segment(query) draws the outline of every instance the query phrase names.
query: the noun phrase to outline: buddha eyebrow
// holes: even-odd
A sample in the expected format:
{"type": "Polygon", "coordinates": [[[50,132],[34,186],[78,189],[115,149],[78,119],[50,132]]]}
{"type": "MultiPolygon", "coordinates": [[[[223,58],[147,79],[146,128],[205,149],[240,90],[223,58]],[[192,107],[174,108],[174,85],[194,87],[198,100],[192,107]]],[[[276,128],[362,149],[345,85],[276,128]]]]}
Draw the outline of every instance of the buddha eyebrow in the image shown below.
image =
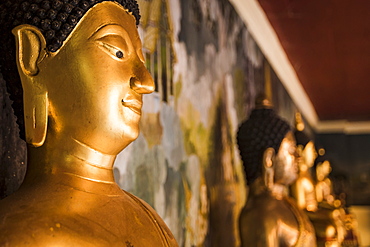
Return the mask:
{"type": "Polygon", "coordinates": [[[100,26],[96,31],[95,31],[90,35],[88,39],[91,39],[98,35],[99,35],[100,32],[104,32],[106,28],[107,29],[111,29],[116,30],[115,34],[119,31],[118,33],[123,32],[121,33],[126,33],[125,29],[121,27],[122,26],[116,23],[111,23],[100,26]]]}

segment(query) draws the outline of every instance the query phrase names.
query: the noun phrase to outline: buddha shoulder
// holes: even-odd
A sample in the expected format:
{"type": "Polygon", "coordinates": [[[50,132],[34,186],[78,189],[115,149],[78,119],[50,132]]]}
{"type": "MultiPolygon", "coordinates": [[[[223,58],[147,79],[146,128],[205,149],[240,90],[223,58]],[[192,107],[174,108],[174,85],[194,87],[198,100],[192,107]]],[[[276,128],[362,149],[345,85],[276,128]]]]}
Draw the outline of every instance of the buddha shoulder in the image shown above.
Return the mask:
{"type": "Polygon", "coordinates": [[[160,233],[164,237],[167,244],[167,246],[174,247],[178,247],[178,245],[175,239],[170,230],[163,220],[162,219],[152,207],[143,200],[125,191],[123,192],[130,196],[133,200],[137,202],[137,203],[147,215],[147,216],[151,218],[153,223],[157,226],[160,233]]]}
{"type": "Polygon", "coordinates": [[[89,199],[82,194],[78,194],[73,197],[63,198],[64,200],[58,197],[28,203],[15,197],[7,198],[0,202],[0,246],[48,246],[52,245],[61,246],[133,246],[178,247],[176,241],[167,226],[152,208],[145,202],[126,192],[122,191],[120,196],[112,197],[97,195],[89,195],[89,199]]]}

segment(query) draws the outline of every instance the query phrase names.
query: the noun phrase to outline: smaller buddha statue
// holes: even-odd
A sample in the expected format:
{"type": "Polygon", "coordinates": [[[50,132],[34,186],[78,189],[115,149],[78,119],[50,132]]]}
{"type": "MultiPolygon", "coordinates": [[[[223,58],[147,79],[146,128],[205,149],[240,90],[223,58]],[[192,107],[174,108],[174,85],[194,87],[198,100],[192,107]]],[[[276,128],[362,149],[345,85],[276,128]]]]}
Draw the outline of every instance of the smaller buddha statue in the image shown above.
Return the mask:
{"type": "Polygon", "coordinates": [[[241,243],[241,247],[254,246],[274,247],[281,246],[313,247],[316,246],[315,232],[308,218],[289,195],[288,187],[297,179],[298,171],[296,160],[296,142],[290,125],[279,117],[277,115],[272,108],[272,104],[263,97],[257,99],[256,106],[247,120],[240,125],[237,136],[237,140],[242,160],[249,189],[248,198],[246,204],[242,210],[239,219],[239,226],[241,243]]]}
{"type": "Polygon", "coordinates": [[[317,156],[317,153],[315,147],[314,142],[309,139],[307,135],[303,132],[304,128],[304,124],[301,117],[301,114],[297,112],[296,115],[296,129],[294,133],[297,144],[297,151],[298,155],[297,160],[299,172],[298,179],[293,183],[291,187],[291,191],[292,197],[296,199],[299,208],[308,211],[313,212],[317,210],[317,204],[315,186],[313,178],[312,179],[311,169],[317,156]]]}
{"type": "Polygon", "coordinates": [[[315,188],[318,207],[314,213],[308,214],[315,228],[318,246],[340,247],[346,235],[345,222],[345,210],[340,200],[336,198],[333,189],[333,185],[329,175],[332,169],[329,161],[324,157],[325,151],[322,149],[319,150],[320,155],[316,161],[316,179],[317,179],[315,188]]]}
{"type": "Polygon", "coordinates": [[[358,223],[356,218],[355,215],[351,213],[346,209],[345,220],[345,230],[346,232],[345,237],[342,243],[342,247],[359,247],[360,245],[359,241],[358,228],[358,223]]]}
{"type": "Polygon", "coordinates": [[[317,201],[322,205],[325,203],[332,206],[334,202],[333,187],[332,183],[329,177],[328,177],[332,169],[330,162],[328,160],[324,160],[324,161],[319,163],[316,167],[316,176],[317,180],[316,187],[316,193],[317,201]]]}

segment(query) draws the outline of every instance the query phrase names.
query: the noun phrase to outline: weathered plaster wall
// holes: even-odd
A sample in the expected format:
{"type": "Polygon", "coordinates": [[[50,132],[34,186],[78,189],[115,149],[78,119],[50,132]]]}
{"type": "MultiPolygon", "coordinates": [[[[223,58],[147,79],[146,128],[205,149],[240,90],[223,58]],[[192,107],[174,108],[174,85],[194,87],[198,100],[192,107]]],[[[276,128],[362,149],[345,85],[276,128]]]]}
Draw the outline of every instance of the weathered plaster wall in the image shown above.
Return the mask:
{"type": "Polygon", "coordinates": [[[181,246],[238,246],[237,218],[240,208],[244,205],[247,191],[244,181],[242,166],[235,140],[238,126],[248,115],[253,106],[256,95],[264,91],[264,84],[270,83],[273,93],[273,99],[279,113],[292,122],[295,107],[276,76],[271,70],[247,29],[228,1],[205,0],[138,1],[142,6],[143,23],[140,27],[149,68],[157,83],[158,88],[156,93],[145,96],[140,137],[118,156],[116,163],[116,175],[121,187],[141,197],[152,205],[164,219],[171,229],[181,246]],[[165,79],[158,70],[171,70],[165,79]],[[163,49],[164,41],[171,50],[163,49]],[[174,88],[172,93],[162,88],[174,88]],[[161,15],[156,15],[154,11],[161,11],[161,15]],[[150,19],[152,24],[145,25],[150,19]],[[168,68],[168,59],[172,65],[168,68]],[[151,10],[146,14],[146,8],[151,10]]]}

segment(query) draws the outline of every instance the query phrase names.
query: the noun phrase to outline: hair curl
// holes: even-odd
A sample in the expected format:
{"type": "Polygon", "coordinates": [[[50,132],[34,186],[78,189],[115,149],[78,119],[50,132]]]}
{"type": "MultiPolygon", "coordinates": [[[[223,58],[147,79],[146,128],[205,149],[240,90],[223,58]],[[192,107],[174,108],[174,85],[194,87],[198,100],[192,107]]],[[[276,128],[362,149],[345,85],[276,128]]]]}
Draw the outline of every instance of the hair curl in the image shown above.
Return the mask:
{"type": "MultiPolygon", "coordinates": [[[[0,62],[0,69],[7,86],[7,89],[13,102],[13,108],[16,116],[20,131],[20,137],[24,140],[23,97],[23,92],[20,77],[18,73],[16,62],[16,50],[14,38],[11,32],[14,27],[24,24],[29,24],[38,28],[45,37],[48,51],[53,52],[57,51],[80,20],[89,9],[98,3],[112,0],[9,0],[5,1],[1,0],[0,5],[0,62]]],[[[139,8],[136,0],[116,0],[111,2],[116,2],[122,6],[136,18],[136,25],[138,25],[140,19],[139,8]]]]}
{"type": "Polygon", "coordinates": [[[296,130],[295,129],[294,134],[296,141],[297,145],[301,145],[304,149],[305,148],[307,144],[311,141],[310,138],[302,131],[296,130]]]}
{"type": "Polygon", "coordinates": [[[277,116],[273,109],[254,109],[251,114],[248,120],[244,121],[240,126],[237,135],[237,141],[245,172],[248,185],[252,184],[255,179],[262,175],[262,164],[263,154],[266,149],[270,147],[274,149],[276,154],[278,151],[282,141],[287,133],[291,131],[291,127],[288,123],[277,116]]]}

